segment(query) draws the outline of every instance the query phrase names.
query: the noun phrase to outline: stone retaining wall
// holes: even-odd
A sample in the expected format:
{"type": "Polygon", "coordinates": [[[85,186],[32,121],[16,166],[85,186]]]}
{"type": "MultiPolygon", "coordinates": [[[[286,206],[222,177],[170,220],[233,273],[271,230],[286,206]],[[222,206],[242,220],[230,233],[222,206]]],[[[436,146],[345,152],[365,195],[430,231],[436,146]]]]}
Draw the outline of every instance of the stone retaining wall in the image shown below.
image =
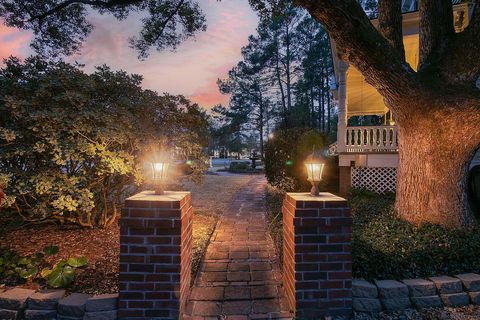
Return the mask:
{"type": "Polygon", "coordinates": [[[408,308],[437,308],[445,306],[450,307],[464,306],[470,304],[480,305],[480,275],[472,273],[457,275],[453,277],[448,276],[432,277],[428,279],[409,279],[400,281],[392,280],[376,280],[372,283],[364,280],[353,280],[352,286],[353,296],[353,306],[355,311],[364,312],[396,311],[408,308]]]}
{"type": "Polygon", "coordinates": [[[117,320],[118,298],[118,294],[104,294],[91,296],[91,295],[76,293],[66,295],[65,290],[46,290],[36,291],[28,289],[18,288],[13,288],[0,293],[0,319],[5,320],[17,320],[21,319],[30,320],[49,320],[53,319],[64,320],[91,320],[95,319],[108,320],[117,320]]]}

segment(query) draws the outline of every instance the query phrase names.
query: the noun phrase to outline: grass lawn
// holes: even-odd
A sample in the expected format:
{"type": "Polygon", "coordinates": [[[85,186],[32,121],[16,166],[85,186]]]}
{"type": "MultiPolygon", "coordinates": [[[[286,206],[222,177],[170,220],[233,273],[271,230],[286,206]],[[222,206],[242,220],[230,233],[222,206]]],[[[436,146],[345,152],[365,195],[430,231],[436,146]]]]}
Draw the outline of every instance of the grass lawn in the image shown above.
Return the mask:
{"type": "MultiPolygon", "coordinates": [[[[95,294],[117,292],[118,286],[119,227],[118,222],[105,229],[83,229],[73,226],[45,225],[31,225],[5,231],[0,236],[0,248],[15,250],[18,254],[27,255],[40,251],[46,246],[59,245],[59,253],[52,258],[54,261],[71,256],[86,256],[89,261],[89,267],[84,270],[79,270],[75,282],[68,290],[95,294]]],[[[219,216],[223,213],[231,198],[240,188],[248,183],[254,176],[243,175],[227,176],[206,175],[203,184],[197,185],[190,182],[184,182],[184,189],[192,192],[194,211],[193,236],[193,260],[192,271],[195,275],[199,264],[219,216]]],[[[36,288],[38,284],[27,283],[25,286],[36,288]]],[[[3,282],[0,278],[0,287],[3,282]]]]}

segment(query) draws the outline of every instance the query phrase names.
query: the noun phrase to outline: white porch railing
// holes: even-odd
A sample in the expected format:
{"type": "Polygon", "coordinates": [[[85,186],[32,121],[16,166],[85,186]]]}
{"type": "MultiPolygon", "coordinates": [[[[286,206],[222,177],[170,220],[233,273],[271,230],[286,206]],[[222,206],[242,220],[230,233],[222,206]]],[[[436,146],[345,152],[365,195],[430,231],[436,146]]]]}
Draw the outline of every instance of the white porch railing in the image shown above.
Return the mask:
{"type": "Polygon", "coordinates": [[[345,127],[345,146],[344,150],[337,150],[340,152],[398,152],[398,145],[397,126],[356,126],[354,127],[345,127]]]}

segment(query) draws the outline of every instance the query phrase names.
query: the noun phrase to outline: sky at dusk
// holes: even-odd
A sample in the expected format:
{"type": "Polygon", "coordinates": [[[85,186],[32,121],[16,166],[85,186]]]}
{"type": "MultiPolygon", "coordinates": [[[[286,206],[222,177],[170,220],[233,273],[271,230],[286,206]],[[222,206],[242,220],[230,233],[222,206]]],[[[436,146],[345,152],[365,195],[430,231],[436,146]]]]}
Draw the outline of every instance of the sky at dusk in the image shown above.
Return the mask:
{"type": "MultiPolygon", "coordinates": [[[[138,60],[136,51],[128,47],[128,38],[138,33],[141,23],[138,16],[132,16],[125,21],[118,21],[111,16],[92,14],[89,18],[90,22],[94,24],[95,28],[85,43],[80,54],[66,58],[69,62],[77,61],[85,65],[85,71],[90,72],[98,65],[106,64],[115,69],[122,69],[130,73],[136,73],[144,76],[143,87],[154,90],[160,93],[183,94],[204,107],[208,108],[219,103],[228,104],[228,97],[220,94],[216,83],[217,79],[226,77],[228,71],[241,59],[240,50],[247,42],[248,36],[255,32],[258,19],[245,0],[224,0],[220,2],[213,0],[201,0],[200,4],[206,14],[208,27],[206,32],[198,34],[196,38],[185,42],[179,46],[175,52],[166,51],[160,52],[153,50],[148,58],[143,61],[138,60]]],[[[7,28],[1,23],[0,28],[0,59],[12,55],[23,58],[32,53],[29,47],[31,32],[7,28]]]]}

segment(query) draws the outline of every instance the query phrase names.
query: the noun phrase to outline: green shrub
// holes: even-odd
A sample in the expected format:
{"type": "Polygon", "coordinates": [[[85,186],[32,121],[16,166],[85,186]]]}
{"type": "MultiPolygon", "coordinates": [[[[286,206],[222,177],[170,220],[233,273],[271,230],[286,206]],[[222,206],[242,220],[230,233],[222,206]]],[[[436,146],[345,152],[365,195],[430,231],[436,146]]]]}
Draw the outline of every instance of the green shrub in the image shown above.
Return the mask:
{"type": "Polygon", "coordinates": [[[166,95],[160,96],[153,92],[141,88],[141,76],[129,75],[122,71],[115,72],[106,67],[100,67],[92,74],[86,74],[78,66],[60,62],[47,62],[38,58],[29,58],[23,63],[11,57],[0,71],[0,178],[0,183],[8,184],[5,192],[7,196],[2,206],[21,215],[26,220],[57,221],[64,223],[74,223],[88,227],[104,227],[115,221],[121,201],[144,181],[142,157],[151,146],[151,141],[161,141],[184,160],[193,159],[192,166],[198,173],[207,168],[202,151],[207,142],[208,123],[204,112],[184,98],[166,95]]]}
{"type": "Polygon", "coordinates": [[[74,281],[76,269],[85,267],[89,264],[85,257],[71,257],[67,259],[62,259],[51,267],[45,259],[47,257],[53,256],[59,252],[58,246],[49,246],[44,248],[42,252],[38,252],[30,256],[20,256],[14,251],[8,250],[4,250],[0,257],[0,284],[5,284],[14,285],[24,280],[30,280],[45,281],[46,285],[51,288],[64,288],[74,281]]]}
{"type": "Polygon", "coordinates": [[[243,162],[236,162],[234,161],[230,163],[228,171],[234,173],[244,173],[250,171],[250,167],[249,163],[243,162]]]}
{"type": "MultiPolygon", "coordinates": [[[[431,224],[416,227],[394,216],[393,207],[395,199],[394,194],[379,195],[371,192],[359,190],[353,190],[349,198],[349,203],[353,218],[353,274],[355,278],[376,279],[401,279],[442,275],[452,275],[471,272],[480,273],[480,227],[467,231],[454,230],[431,224]]],[[[272,236],[280,253],[283,234],[282,229],[282,217],[281,210],[284,193],[275,188],[268,187],[266,196],[269,220],[271,225],[272,236]]]]}
{"type": "MultiPolygon", "coordinates": [[[[297,129],[286,129],[275,132],[275,136],[266,143],[265,150],[265,172],[269,183],[273,186],[285,191],[305,191],[309,190],[311,185],[307,180],[307,175],[304,163],[305,158],[311,153],[314,147],[320,150],[325,150],[327,146],[327,137],[311,129],[295,128],[297,129]]],[[[326,167],[324,171],[324,179],[320,186],[321,190],[335,191],[338,187],[338,166],[336,157],[325,157],[326,162],[326,167]]]]}
{"type": "Polygon", "coordinates": [[[353,269],[354,277],[369,279],[400,279],[441,275],[452,275],[467,272],[480,272],[480,227],[467,231],[452,230],[437,225],[427,224],[420,227],[416,227],[396,217],[393,211],[394,195],[379,195],[362,191],[353,191],[349,201],[352,210],[353,220],[353,269]]]}

